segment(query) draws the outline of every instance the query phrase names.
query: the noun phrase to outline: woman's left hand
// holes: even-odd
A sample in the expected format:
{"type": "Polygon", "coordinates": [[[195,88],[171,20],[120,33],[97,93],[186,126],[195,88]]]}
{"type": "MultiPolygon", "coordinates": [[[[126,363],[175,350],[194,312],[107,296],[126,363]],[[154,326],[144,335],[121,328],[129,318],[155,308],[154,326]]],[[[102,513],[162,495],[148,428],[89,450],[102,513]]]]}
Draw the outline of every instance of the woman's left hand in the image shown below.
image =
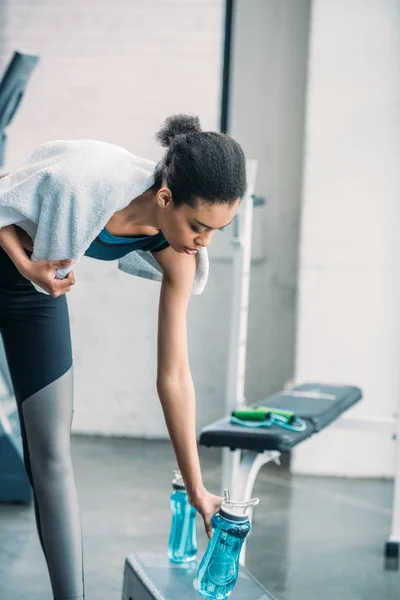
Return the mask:
{"type": "Polygon", "coordinates": [[[212,537],[212,533],[211,520],[213,516],[219,509],[222,503],[223,499],[222,497],[215,495],[207,491],[206,488],[202,488],[200,491],[192,494],[188,492],[188,498],[190,503],[199,513],[202,516],[206,533],[209,539],[212,537]]]}

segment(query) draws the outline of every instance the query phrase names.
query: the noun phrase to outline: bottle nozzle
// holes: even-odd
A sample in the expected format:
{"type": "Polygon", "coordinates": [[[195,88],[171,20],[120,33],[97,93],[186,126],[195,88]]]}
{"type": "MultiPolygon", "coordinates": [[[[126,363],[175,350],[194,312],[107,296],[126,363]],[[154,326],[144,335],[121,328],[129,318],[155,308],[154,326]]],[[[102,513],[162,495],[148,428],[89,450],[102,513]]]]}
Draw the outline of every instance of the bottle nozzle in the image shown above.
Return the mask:
{"type": "Polygon", "coordinates": [[[172,484],[177,488],[181,489],[185,489],[185,484],[181,473],[180,470],[175,469],[174,471],[173,469],[173,477],[172,484]]]}
{"type": "Polygon", "coordinates": [[[230,494],[229,489],[224,489],[224,499],[221,507],[223,511],[232,514],[236,514],[237,516],[246,514],[246,510],[252,506],[255,506],[259,504],[259,498],[252,498],[247,501],[240,502],[234,501],[230,499],[230,494]]]}
{"type": "Polygon", "coordinates": [[[242,502],[230,501],[229,499],[227,503],[234,507],[241,508],[247,508],[251,506],[255,506],[259,504],[259,498],[253,498],[246,501],[242,502]]]}

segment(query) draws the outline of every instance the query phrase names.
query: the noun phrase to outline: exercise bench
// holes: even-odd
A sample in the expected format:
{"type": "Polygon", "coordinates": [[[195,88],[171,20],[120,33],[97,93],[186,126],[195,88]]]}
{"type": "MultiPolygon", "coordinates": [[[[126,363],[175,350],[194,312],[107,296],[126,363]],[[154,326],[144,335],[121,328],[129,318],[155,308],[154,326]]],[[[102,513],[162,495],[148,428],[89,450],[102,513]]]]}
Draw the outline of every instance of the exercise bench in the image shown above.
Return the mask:
{"type": "MultiPolygon", "coordinates": [[[[318,433],[333,422],[362,398],[362,393],[359,387],[326,385],[318,383],[306,383],[270,396],[249,406],[266,406],[291,411],[304,422],[305,428],[301,431],[288,430],[276,425],[266,428],[252,428],[230,423],[230,415],[218,420],[202,429],[199,440],[201,445],[228,448],[235,456],[233,471],[224,474],[222,486],[230,488],[232,498],[245,501],[251,498],[254,484],[258,473],[262,466],[268,462],[278,460],[281,453],[290,451],[300,443],[318,433]]],[[[241,565],[245,564],[245,543],[241,555],[241,565]]]]}

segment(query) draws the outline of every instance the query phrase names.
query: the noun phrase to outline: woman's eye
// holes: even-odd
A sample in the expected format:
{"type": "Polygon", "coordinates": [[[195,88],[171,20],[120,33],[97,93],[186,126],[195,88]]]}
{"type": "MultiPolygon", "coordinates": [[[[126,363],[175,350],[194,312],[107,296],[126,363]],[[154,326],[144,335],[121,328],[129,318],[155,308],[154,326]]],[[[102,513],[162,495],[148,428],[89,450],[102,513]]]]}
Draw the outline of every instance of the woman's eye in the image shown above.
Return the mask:
{"type": "Polygon", "coordinates": [[[200,232],[195,226],[192,225],[190,226],[193,231],[197,233],[201,233],[200,232]]]}

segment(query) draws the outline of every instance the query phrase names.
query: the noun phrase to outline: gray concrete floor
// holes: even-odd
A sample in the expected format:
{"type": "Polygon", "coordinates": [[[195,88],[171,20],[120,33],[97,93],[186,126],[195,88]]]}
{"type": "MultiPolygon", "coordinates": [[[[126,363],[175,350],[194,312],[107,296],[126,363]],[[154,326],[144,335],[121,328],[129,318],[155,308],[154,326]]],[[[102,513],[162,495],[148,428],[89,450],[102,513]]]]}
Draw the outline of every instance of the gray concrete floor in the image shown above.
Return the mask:
{"type": "MultiPolygon", "coordinates": [[[[384,570],[382,549],[390,528],[392,483],[387,481],[292,477],[285,468],[268,465],[259,473],[254,492],[260,499],[247,549],[247,567],[278,600],[400,600],[400,573],[384,570]]],[[[149,441],[78,436],[73,438],[73,458],[82,514],[84,539],[86,592],[87,600],[120,600],[125,556],[134,551],[165,551],[170,525],[169,499],[171,472],[176,465],[170,443],[149,441]]],[[[37,537],[32,508],[0,504],[0,600],[52,600],[44,561],[37,537]]],[[[201,448],[201,459],[205,482],[211,491],[219,492],[220,454],[218,450],[201,448]]],[[[206,538],[198,518],[200,553],[205,550],[206,538]]]]}

